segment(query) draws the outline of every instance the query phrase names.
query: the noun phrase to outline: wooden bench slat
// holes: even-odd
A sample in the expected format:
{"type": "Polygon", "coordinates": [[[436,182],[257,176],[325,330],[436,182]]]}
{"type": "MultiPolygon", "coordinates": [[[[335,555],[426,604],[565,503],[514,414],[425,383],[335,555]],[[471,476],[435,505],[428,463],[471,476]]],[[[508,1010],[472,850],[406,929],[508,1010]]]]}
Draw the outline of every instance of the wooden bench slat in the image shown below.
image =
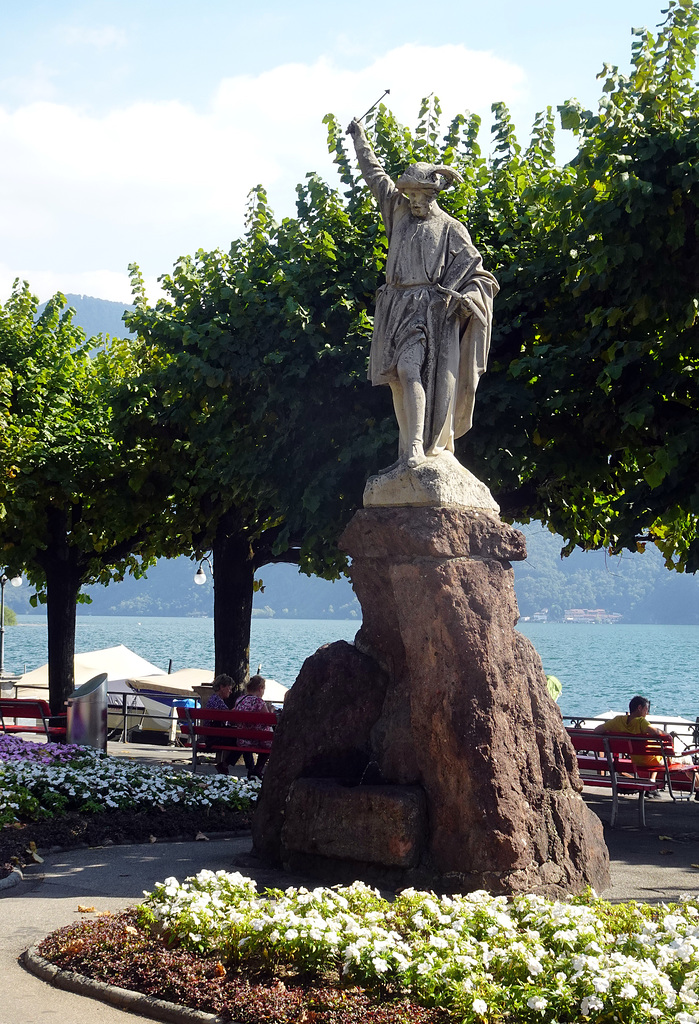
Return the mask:
{"type": "Polygon", "coordinates": [[[50,741],[66,737],[66,715],[52,716],[48,701],[38,698],[12,698],[2,697],[0,701],[0,730],[7,734],[26,733],[44,735],[50,741]],[[17,719],[34,719],[35,725],[18,724],[17,719]],[[5,719],[13,719],[12,723],[5,719]]]}

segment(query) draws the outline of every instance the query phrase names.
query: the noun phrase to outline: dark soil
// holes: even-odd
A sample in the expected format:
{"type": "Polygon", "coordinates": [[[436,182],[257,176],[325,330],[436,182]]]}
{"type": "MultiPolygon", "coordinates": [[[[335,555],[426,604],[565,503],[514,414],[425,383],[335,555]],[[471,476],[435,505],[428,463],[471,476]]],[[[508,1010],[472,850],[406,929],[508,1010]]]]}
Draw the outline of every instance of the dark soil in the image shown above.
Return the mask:
{"type": "Polygon", "coordinates": [[[138,925],[133,910],[116,915],[107,915],[66,926],[48,936],[39,947],[40,954],[55,965],[97,980],[219,1015],[238,1024],[296,1024],[445,1024],[454,1019],[443,1009],[421,1007],[404,998],[383,992],[372,995],[358,988],[341,988],[322,979],[274,978],[248,978],[213,957],[204,957],[180,948],[167,947],[162,939],[152,936],[138,925]]]}
{"type": "Polygon", "coordinates": [[[0,830],[0,878],[7,874],[12,866],[22,866],[32,862],[32,843],[40,856],[53,849],[114,844],[137,844],[161,840],[194,839],[198,833],[221,832],[236,834],[249,831],[251,812],[220,809],[190,810],[173,806],[161,811],[130,812],[114,811],[82,816],[72,813],[45,821],[5,827],[0,830]]]}

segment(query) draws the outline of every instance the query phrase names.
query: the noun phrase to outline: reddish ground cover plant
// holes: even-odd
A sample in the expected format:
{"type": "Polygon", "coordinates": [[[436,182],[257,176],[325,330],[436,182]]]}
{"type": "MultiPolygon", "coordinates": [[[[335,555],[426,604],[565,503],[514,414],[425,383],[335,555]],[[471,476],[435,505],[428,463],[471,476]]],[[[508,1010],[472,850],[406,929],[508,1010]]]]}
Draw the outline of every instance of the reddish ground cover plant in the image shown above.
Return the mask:
{"type": "Polygon", "coordinates": [[[39,946],[40,954],[57,966],[109,984],[119,986],[196,1009],[214,1013],[241,1024],[297,1024],[446,1024],[450,1017],[444,1010],[419,1006],[404,998],[395,998],[385,1001],[356,987],[345,988],[289,977],[284,979],[252,978],[232,970],[215,957],[205,957],[180,947],[170,948],[138,925],[133,910],[117,915],[108,915],[71,924],[49,935],[39,946]]]}

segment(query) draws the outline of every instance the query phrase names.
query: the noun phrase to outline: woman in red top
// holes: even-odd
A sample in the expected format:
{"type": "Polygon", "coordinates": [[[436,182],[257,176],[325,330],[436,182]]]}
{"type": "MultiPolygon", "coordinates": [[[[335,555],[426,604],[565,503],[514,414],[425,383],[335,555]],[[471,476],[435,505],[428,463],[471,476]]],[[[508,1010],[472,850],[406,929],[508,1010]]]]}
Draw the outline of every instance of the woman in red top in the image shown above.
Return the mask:
{"type": "MultiPolygon", "coordinates": [[[[245,694],[238,698],[233,710],[240,711],[269,713],[269,708],[263,699],[265,688],[265,679],[260,675],[253,675],[247,685],[245,694]]],[[[251,751],[242,753],[247,771],[248,778],[256,777],[261,779],[263,774],[269,755],[264,753],[258,753],[256,765],[254,755],[251,751]]],[[[251,746],[253,742],[240,739],[240,746],[251,746]]],[[[262,730],[272,732],[271,726],[258,726],[262,730]]]]}

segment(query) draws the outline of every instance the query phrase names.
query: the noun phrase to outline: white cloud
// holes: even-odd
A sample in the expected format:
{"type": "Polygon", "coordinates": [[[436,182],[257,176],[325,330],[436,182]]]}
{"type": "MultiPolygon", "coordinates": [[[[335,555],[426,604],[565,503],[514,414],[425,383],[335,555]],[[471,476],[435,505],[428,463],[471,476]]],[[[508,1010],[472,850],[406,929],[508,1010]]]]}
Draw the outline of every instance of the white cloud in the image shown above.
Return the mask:
{"type": "Polygon", "coordinates": [[[247,191],[259,181],[267,186],[277,214],[293,213],[294,186],[310,170],[317,170],[334,183],[336,176],[326,149],[322,117],[331,110],[344,120],[362,113],[387,87],[391,87],[390,105],[400,120],[414,125],[421,97],[430,90],[440,96],[446,119],[467,108],[485,114],[495,99],[515,104],[523,100],[525,81],[523,70],[488,53],[471,51],[460,45],[433,47],[407,45],[387,52],[365,68],[346,70],[323,58],[312,64],[287,64],[259,74],[224,79],[203,112],[180,102],[138,103],[97,116],[74,107],[50,102],[28,103],[11,112],[0,108],[0,146],[5,157],[0,168],[0,249],[11,280],[23,266],[33,288],[47,298],[44,287],[129,299],[121,290],[128,262],[136,260],[150,277],[169,271],[177,256],[203,248],[225,247],[241,231],[247,191]]]}

